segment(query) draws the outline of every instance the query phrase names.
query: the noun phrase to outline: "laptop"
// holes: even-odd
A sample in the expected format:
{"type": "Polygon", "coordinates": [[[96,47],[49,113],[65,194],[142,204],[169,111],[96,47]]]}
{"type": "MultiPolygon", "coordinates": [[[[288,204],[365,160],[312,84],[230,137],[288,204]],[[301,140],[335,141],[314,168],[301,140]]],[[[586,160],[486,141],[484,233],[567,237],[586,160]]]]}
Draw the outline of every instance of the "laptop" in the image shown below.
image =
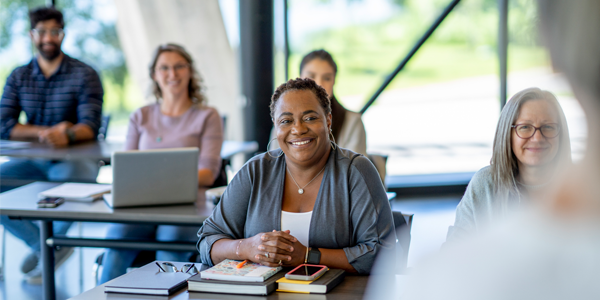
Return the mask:
{"type": "Polygon", "coordinates": [[[140,150],[113,152],[111,161],[113,174],[112,194],[104,194],[104,198],[108,205],[114,208],[125,207],[181,204],[196,202],[198,190],[198,163],[199,149],[194,147],[180,148],[145,150],[140,150]]]}

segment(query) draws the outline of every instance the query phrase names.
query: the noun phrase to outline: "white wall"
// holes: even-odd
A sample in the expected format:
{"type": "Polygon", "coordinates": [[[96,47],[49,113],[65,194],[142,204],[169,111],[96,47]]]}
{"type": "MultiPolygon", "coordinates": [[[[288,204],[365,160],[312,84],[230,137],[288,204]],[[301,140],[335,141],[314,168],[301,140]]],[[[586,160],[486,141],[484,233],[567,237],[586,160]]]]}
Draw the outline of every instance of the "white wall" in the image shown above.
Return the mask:
{"type": "Polygon", "coordinates": [[[218,2],[217,0],[168,0],[115,0],[118,11],[117,31],[124,52],[129,73],[136,82],[149,103],[155,100],[149,91],[151,82],[148,69],[152,53],[158,45],[166,43],[175,43],[184,46],[192,56],[195,61],[195,65],[204,80],[205,94],[208,99],[208,105],[217,108],[220,114],[227,114],[227,121],[226,140],[243,140],[239,81],[237,57],[229,44],[218,2]]]}

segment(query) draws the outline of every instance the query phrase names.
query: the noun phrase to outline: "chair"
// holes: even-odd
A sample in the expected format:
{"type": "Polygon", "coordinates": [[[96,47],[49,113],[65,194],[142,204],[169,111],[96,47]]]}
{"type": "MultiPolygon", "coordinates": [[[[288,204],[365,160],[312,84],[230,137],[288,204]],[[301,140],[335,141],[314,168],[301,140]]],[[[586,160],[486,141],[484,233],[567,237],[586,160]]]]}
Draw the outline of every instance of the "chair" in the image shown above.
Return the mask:
{"type": "Polygon", "coordinates": [[[210,187],[213,188],[217,187],[226,186],[228,185],[227,168],[231,163],[229,159],[222,159],[221,167],[218,175],[214,182],[210,187]]]}
{"type": "Polygon", "coordinates": [[[397,240],[396,248],[397,254],[397,264],[399,271],[404,271],[407,267],[407,262],[411,239],[411,231],[414,214],[404,214],[398,211],[393,211],[393,217],[397,240]]]}
{"type": "Polygon", "coordinates": [[[385,155],[375,154],[367,154],[367,155],[369,159],[373,164],[376,168],[380,176],[381,180],[383,184],[387,191],[387,188],[385,184],[386,172],[386,168],[387,158],[389,158],[385,155]]]}

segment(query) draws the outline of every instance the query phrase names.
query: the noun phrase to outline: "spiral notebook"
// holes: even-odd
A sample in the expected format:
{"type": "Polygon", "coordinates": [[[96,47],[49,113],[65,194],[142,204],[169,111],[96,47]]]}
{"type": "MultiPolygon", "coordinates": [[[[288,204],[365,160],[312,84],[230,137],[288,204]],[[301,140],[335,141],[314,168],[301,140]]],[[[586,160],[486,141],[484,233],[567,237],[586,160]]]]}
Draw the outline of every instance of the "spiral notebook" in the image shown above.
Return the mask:
{"type": "Polygon", "coordinates": [[[243,267],[238,269],[237,266],[241,261],[227,259],[207,270],[200,272],[201,279],[210,279],[228,281],[259,282],[263,282],[281,270],[281,267],[269,267],[254,263],[246,263],[243,267]]]}

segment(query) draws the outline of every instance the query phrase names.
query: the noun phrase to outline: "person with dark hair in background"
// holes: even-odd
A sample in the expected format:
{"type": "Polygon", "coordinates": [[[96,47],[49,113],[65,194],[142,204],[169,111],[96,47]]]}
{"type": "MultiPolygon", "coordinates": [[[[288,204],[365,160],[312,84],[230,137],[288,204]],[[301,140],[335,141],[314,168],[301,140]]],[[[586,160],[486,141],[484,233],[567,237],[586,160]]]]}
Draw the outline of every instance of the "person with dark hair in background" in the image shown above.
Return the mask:
{"type": "Polygon", "coordinates": [[[299,78],[280,85],[272,96],[270,108],[277,139],[281,148],[256,156],[247,162],[231,181],[211,216],[206,219],[198,234],[199,238],[198,247],[202,263],[212,266],[226,259],[248,260],[268,266],[296,266],[303,263],[320,264],[354,273],[369,274],[376,255],[383,249],[395,249],[395,243],[389,243],[386,237],[395,234],[392,212],[382,183],[375,168],[365,156],[339,147],[331,139],[332,116],[329,97],[325,90],[311,79],[299,78]]]}
{"type": "MultiPolygon", "coordinates": [[[[304,56],[300,65],[300,77],[313,79],[318,85],[324,88],[331,103],[332,124],[331,128],[333,136],[337,145],[341,147],[367,156],[366,145],[366,132],[361,118],[361,114],[348,110],[341,105],[333,94],[333,89],[337,72],[337,65],[330,53],[322,49],[313,51],[304,56]]],[[[271,149],[276,149],[279,145],[273,141],[271,149]]],[[[273,131],[271,138],[275,137],[273,131]]]]}
{"type": "MultiPolygon", "coordinates": [[[[7,79],[0,103],[0,139],[36,139],[53,147],[66,147],[76,142],[95,139],[101,123],[103,92],[99,76],[93,68],[63,53],[60,48],[64,37],[64,22],[62,13],[51,6],[30,10],[29,15],[31,25],[30,36],[39,53],[26,65],[16,68],[7,79]],[[19,120],[21,112],[25,113],[27,121],[23,124],[19,120]]],[[[1,165],[0,177],[4,183],[6,179],[17,179],[48,181],[74,181],[95,182],[99,168],[96,161],[86,160],[52,161],[40,159],[11,159],[1,165]]],[[[41,284],[41,268],[39,264],[40,246],[39,228],[35,223],[25,220],[10,220],[2,214],[1,222],[8,231],[25,242],[33,251],[24,261],[21,268],[30,284],[41,284]]],[[[69,257],[74,249],[64,247],[57,250],[55,256],[57,267],[69,257]]],[[[55,234],[66,234],[71,222],[55,222],[54,230],[55,234]]]]}

